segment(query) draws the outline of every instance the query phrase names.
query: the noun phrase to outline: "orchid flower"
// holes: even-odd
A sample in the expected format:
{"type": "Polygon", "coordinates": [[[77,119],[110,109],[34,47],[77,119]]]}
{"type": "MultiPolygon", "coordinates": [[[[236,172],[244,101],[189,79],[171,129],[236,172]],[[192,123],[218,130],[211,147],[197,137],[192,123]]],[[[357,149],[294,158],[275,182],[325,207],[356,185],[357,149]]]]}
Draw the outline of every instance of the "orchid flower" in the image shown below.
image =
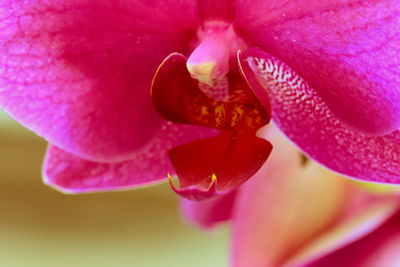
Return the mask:
{"type": "Polygon", "coordinates": [[[360,179],[390,183],[400,183],[400,133],[399,52],[400,3],[396,0],[338,1],[297,0],[293,1],[245,0],[230,1],[188,0],[177,1],[95,0],[0,0],[0,106],[23,125],[45,138],[50,143],[45,160],[43,174],[45,183],[69,193],[120,189],[148,185],[166,178],[168,173],[179,175],[181,188],[172,188],[178,193],[193,200],[201,200],[232,191],[254,174],[267,159],[272,147],[269,142],[257,136],[256,132],[272,118],[279,128],[309,156],[325,166],[345,175],[360,179]]]}
{"type": "Polygon", "coordinates": [[[275,129],[268,129],[267,138],[275,144],[276,149],[273,150],[269,159],[256,175],[233,193],[209,201],[198,203],[181,199],[181,209],[184,216],[191,222],[206,228],[211,228],[221,222],[231,220],[232,231],[231,250],[231,266],[237,267],[254,266],[306,266],[310,267],[325,266],[397,266],[399,261],[398,250],[400,246],[400,188],[386,185],[372,185],[349,180],[323,168],[311,160],[304,162],[302,154],[275,129]]]}

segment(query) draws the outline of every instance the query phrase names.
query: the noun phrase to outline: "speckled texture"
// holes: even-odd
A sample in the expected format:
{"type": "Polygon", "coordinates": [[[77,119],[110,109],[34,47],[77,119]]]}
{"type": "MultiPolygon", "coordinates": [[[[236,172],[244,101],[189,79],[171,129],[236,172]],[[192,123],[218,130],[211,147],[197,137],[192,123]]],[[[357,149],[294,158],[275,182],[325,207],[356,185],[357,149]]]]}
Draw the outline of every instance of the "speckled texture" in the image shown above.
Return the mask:
{"type": "Polygon", "coordinates": [[[241,0],[236,3],[237,9],[235,27],[239,34],[245,38],[249,45],[259,47],[283,61],[304,78],[338,118],[354,129],[373,135],[383,135],[399,128],[400,124],[400,52],[400,2],[396,0],[258,0],[251,1],[241,0]]]}
{"type": "MultiPolygon", "coordinates": [[[[400,131],[396,131],[389,135],[378,137],[366,136],[349,128],[339,120],[334,115],[322,99],[305,81],[286,65],[276,58],[259,49],[250,49],[242,55],[249,63],[261,82],[268,91],[271,97],[272,117],[274,121],[283,132],[306,153],[320,163],[333,170],[352,177],[365,180],[389,183],[400,183],[400,131]]],[[[250,70],[247,70],[248,75],[252,75],[250,70]]]]}

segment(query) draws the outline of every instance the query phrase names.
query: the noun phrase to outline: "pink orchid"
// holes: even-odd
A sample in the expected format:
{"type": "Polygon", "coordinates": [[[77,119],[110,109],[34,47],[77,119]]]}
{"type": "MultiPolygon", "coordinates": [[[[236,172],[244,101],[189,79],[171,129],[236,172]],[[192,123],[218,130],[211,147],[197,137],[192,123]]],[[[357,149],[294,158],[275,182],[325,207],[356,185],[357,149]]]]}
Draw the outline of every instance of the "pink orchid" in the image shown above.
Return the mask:
{"type": "Polygon", "coordinates": [[[381,187],[366,190],[366,186],[344,178],[339,175],[322,168],[312,161],[302,162],[301,153],[280,134],[274,130],[269,130],[267,136],[276,146],[267,162],[254,177],[235,192],[209,201],[198,203],[182,199],[181,204],[182,213],[188,220],[205,228],[210,228],[224,221],[232,220],[231,266],[237,267],[256,266],[305,266],[309,267],[326,266],[397,266],[400,259],[398,253],[400,246],[400,207],[399,188],[381,187]]]}
{"type": "Polygon", "coordinates": [[[15,119],[50,142],[44,165],[44,182],[66,192],[82,192],[118,189],[147,185],[165,178],[168,172],[179,174],[181,189],[174,189],[186,197],[199,200],[231,191],[252,176],[267,159],[272,146],[267,141],[256,136],[255,132],[272,118],[281,130],[308,155],[327,167],[351,177],[389,183],[399,183],[400,163],[400,108],[399,77],[400,55],[396,52],[400,46],[400,4],[397,0],[339,1],[298,0],[294,1],[212,1],[202,0],[171,1],[21,0],[0,0],[0,105],[15,119]]]}

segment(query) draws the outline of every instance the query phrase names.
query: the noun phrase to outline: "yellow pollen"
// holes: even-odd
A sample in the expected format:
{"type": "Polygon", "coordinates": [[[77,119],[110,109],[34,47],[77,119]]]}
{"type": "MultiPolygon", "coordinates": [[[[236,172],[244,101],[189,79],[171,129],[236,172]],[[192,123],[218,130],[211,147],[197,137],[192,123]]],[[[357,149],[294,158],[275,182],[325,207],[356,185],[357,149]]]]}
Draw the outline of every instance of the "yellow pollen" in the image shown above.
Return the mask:
{"type": "Polygon", "coordinates": [[[202,106],[201,109],[201,115],[204,116],[209,114],[208,109],[206,106],[202,106]]]}
{"type": "Polygon", "coordinates": [[[202,83],[204,83],[210,86],[213,86],[213,80],[212,73],[215,67],[215,63],[211,62],[203,62],[195,65],[189,64],[187,64],[187,68],[192,77],[202,83]]]}
{"type": "Polygon", "coordinates": [[[244,106],[236,106],[232,113],[231,126],[231,127],[235,127],[238,123],[240,119],[243,115],[244,112],[243,107],[244,106]]]}
{"type": "Polygon", "coordinates": [[[216,126],[222,126],[225,121],[226,114],[225,109],[223,105],[220,105],[215,107],[215,120],[216,126]]]}

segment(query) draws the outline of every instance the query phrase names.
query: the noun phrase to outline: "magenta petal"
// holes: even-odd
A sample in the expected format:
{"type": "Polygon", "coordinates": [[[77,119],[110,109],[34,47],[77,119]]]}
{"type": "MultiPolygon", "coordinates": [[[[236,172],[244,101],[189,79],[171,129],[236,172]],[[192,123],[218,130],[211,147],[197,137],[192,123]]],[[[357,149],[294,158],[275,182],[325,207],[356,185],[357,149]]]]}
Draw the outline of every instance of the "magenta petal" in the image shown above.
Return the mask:
{"type": "Polygon", "coordinates": [[[49,185],[67,193],[77,193],[116,190],[141,186],[150,184],[160,180],[166,178],[168,172],[173,173],[174,171],[168,158],[167,151],[172,147],[204,137],[214,133],[207,129],[191,126],[184,126],[167,123],[166,124],[158,137],[153,139],[151,145],[143,149],[132,157],[130,160],[118,163],[101,163],[88,161],[78,157],[54,146],[50,146],[47,152],[43,169],[44,182],[49,185]]]}
{"type": "Polygon", "coordinates": [[[378,137],[369,137],[352,130],[344,125],[330,110],[319,95],[300,77],[292,70],[278,59],[259,49],[249,49],[240,56],[245,75],[258,75],[259,80],[267,89],[271,99],[272,117],[274,121],[281,130],[307,154],[322,164],[333,170],[358,179],[389,183],[400,183],[400,131],[396,131],[389,135],[378,137]]]}
{"type": "Polygon", "coordinates": [[[211,228],[222,222],[227,221],[231,219],[232,211],[233,206],[236,194],[236,191],[232,191],[225,195],[212,199],[208,201],[200,202],[194,202],[181,197],[180,202],[180,209],[182,214],[188,221],[197,225],[201,227],[207,228],[211,228]]]}
{"type": "Polygon", "coordinates": [[[305,79],[338,118],[353,128],[368,134],[381,135],[390,133],[400,127],[400,55],[399,51],[400,43],[400,2],[396,0],[380,1],[374,1],[328,0],[324,1],[302,0],[286,1],[283,5],[281,1],[264,0],[248,1],[242,1],[237,2],[237,16],[235,24],[237,31],[252,45],[261,47],[287,64],[305,79]]]}
{"type": "Polygon", "coordinates": [[[235,10],[235,1],[229,0],[217,0],[219,1],[211,0],[197,0],[199,15],[200,19],[206,23],[211,20],[212,21],[220,21],[231,22],[234,20],[236,11],[235,10]]]}
{"type": "Polygon", "coordinates": [[[152,79],[158,66],[172,50],[187,54],[189,44],[196,35],[198,13],[195,1],[182,1],[173,5],[164,1],[151,2],[114,0],[110,1],[75,0],[67,1],[24,1],[4,0],[0,6],[0,105],[17,120],[49,141],[64,150],[90,160],[106,162],[119,162],[127,159],[146,146],[157,132],[161,130],[162,120],[152,107],[149,91],[152,79]]]}

